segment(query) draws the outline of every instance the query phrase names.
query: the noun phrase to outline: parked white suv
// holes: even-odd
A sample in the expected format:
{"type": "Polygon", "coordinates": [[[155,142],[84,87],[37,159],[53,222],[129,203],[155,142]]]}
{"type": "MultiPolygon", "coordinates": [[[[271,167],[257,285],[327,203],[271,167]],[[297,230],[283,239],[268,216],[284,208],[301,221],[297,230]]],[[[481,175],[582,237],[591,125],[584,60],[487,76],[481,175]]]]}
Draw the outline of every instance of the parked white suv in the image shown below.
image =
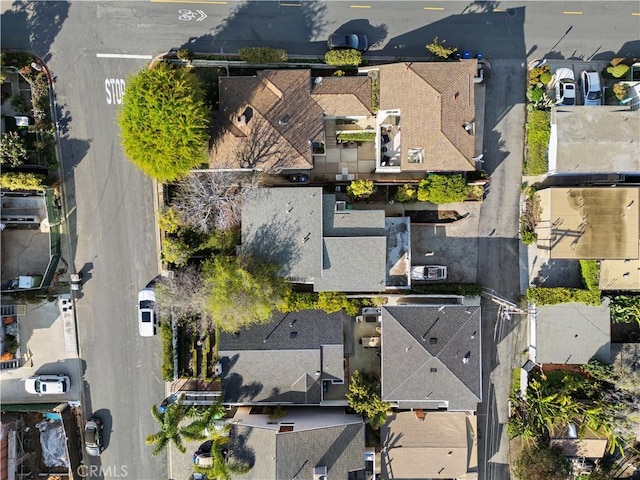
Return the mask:
{"type": "Polygon", "coordinates": [[[595,71],[582,71],[581,78],[583,97],[585,106],[596,106],[602,104],[602,88],[599,74],[595,71]]]}
{"type": "Polygon", "coordinates": [[[26,379],[25,385],[25,389],[28,393],[41,395],[46,394],[63,394],[68,392],[70,387],[70,380],[68,376],[63,374],[59,374],[57,375],[45,375],[33,376],[26,379]]]}

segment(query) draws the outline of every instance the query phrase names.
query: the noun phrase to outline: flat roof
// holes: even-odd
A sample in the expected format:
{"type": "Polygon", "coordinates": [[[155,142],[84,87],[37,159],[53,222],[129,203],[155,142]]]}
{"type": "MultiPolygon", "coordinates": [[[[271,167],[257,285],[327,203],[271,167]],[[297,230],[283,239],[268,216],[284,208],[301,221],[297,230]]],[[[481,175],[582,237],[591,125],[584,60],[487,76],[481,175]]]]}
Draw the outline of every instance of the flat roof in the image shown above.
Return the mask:
{"type": "Polygon", "coordinates": [[[639,223],[640,189],[636,187],[588,187],[584,188],[547,188],[536,193],[541,205],[541,220],[538,227],[539,235],[538,247],[550,249],[550,258],[565,259],[637,259],[639,248],[639,223]]]}

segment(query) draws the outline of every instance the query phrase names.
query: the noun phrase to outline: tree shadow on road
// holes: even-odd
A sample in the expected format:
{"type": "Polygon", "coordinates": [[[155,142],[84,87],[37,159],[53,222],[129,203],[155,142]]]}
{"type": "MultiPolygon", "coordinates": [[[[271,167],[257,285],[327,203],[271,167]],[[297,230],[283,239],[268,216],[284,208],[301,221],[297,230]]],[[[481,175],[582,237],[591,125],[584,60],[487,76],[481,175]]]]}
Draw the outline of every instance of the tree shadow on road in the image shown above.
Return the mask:
{"type": "Polygon", "coordinates": [[[31,2],[15,1],[12,5],[10,10],[5,11],[0,17],[3,48],[12,48],[32,51],[47,61],[50,53],[50,48],[68,16],[70,3],[62,1],[43,1],[31,2]]]}

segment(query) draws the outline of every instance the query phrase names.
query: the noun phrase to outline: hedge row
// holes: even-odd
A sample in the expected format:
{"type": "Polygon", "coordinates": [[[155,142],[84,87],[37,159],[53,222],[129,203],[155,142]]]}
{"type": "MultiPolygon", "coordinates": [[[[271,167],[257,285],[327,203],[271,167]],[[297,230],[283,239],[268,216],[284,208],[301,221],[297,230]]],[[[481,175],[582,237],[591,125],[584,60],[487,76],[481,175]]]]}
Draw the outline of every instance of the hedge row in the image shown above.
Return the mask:
{"type": "Polygon", "coordinates": [[[162,346],[162,358],[161,373],[164,381],[173,381],[174,377],[174,363],[173,358],[174,354],[172,341],[173,337],[171,323],[167,322],[160,322],[160,334],[162,346]]]}
{"type": "Polygon", "coordinates": [[[293,312],[310,309],[318,309],[323,310],[328,313],[333,313],[343,309],[349,315],[357,315],[360,305],[357,301],[348,299],[345,294],[337,292],[303,293],[290,292],[285,298],[285,303],[279,310],[284,313],[293,312]]]}
{"type": "Polygon", "coordinates": [[[371,142],[375,141],[376,135],[375,131],[368,131],[364,132],[342,132],[337,134],[336,138],[340,141],[358,141],[371,142]]]}
{"type": "Polygon", "coordinates": [[[552,305],[575,302],[582,303],[589,305],[601,305],[601,300],[600,291],[596,290],[589,290],[560,287],[553,288],[537,287],[532,287],[527,290],[527,298],[529,302],[538,306],[547,305],[552,305]]]}
{"type": "Polygon", "coordinates": [[[530,175],[538,175],[546,173],[548,169],[547,153],[550,135],[550,112],[541,110],[535,110],[528,113],[526,129],[527,131],[527,140],[526,161],[524,167],[525,174],[530,175]]]}
{"type": "Polygon", "coordinates": [[[267,47],[246,47],[238,50],[238,55],[241,60],[251,64],[287,63],[288,59],[288,53],[283,49],[278,49],[267,47]]]}

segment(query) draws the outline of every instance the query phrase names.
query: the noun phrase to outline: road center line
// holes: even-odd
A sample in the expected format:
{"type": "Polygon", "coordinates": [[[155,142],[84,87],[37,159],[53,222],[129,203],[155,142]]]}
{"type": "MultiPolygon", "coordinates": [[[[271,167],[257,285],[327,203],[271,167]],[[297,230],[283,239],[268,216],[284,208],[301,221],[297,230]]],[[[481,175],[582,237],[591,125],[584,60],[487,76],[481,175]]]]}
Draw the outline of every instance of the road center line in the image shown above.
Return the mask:
{"type": "Polygon", "coordinates": [[[369,5],[350,5],[350,8],[358,8],[365,9],[369,9],[372,7],[369,5]]]}
{"type": "Polygon", "coordinates": [[[581,11],[563,11],[562,13],[566,15],[581,15],[584,13],[581,11]]]}
{"type": "Polygon", "coordinates": [[[149,0],[150,2],[155,3],[165,3],[188,4],[198,4],[219,5],[227,5],[228,3],[227,1],[211,0],[212,1],[202,0],[149,0]]]}
{"type": "Polygon", "coordinates": [[[630,14],[633,16],[640,16],[640,12],[634,12],[630,14]]]}
{"type": "Polygon", "coordinates": [[[153,58],[152,55],[147,55],[125,54],[108,54],[98,53],[97,52],[96,57],[101,58],[114,58],[137,59],[147,59],[149,60],[153,58]]]}
{"type": "Polygon", "coordinates": [[[439,11],[443,11],[444,9],[444,7],[423,7],[425,11],[426,10],[439,11]]]}
{"type": "Polygon", "coordinates": [[[278,5],[282,6],[291,7],[300,7],[303,5],[299,3],[281,3],[278,5]]]}

